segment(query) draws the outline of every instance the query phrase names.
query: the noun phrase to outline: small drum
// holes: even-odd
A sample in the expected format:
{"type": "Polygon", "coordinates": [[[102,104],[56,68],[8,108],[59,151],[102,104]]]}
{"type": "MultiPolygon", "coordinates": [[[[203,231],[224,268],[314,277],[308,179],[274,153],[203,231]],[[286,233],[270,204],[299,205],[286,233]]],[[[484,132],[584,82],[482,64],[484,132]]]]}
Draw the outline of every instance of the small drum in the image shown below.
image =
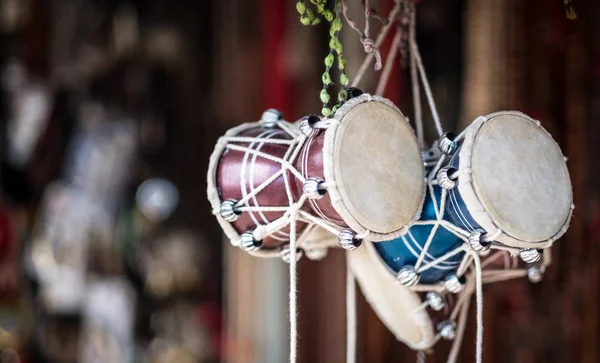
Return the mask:
{"type": "MultiPolygon", "coordinates": [[[[290,228],[284,218],[284,213],[292,207],[299,192],[295,190],[295,183],[289,183],[294,176],[289,169],[284,168],[297,153],[300,134],[295,126],[282,120],[281,114],[276,110],[266,110],[259,122],[244,124],[229,130],[224,137],[220,138],[211,157],[208,175],[208,197],[213,208],[218,210],[217,219],[229,239],[236,245],[240,245],[250,253],[260,248],[271,249],[281,246],[289,241],[290,228]],[[255,238],[254,232],[258,226],[278,224],[271,233],[262,238],[255,238]],[[267,207],[269,211],[260,208],[267,207]]],[[[301,232],[306,223],[297,223],[296,232],[301,232]]]]}
{"type": "MultiPolygon", "coordinates": [[[[474,284],[467,285],[459,294],[450,293],[445,285],[433,286],[429,289],[414,290],[399,283],[395,275],[381,258],[376,248],[380,243],[365,241],[362,248],[346,255],[351,269],[366,299],[381,320],[396,338],[415,350],[425,350],[431,348],[440,338],[452,341],[457,333],[457,324],[462,314],[466,313],[474,288],[474,284]]],[[[493,251],[481,260],[483,284],[528,276],[532,282],[540,281],[546,265],[549,263],[549,253],[545,253],[543,262],[532,265],[526,264],[521,260],[506,251],[493,251]]]]}
{"type": "MultiPolygon", "coordinates": [[[[389,101],[380,97],[363,94],[348,101],[336,112],[333,118],[322,120],[314,115],[304,118],[298,127],[282,120],[281,114],[274,110],[265,111],[260,122],[245,124],[230,130],[219,141],[211,158],[208,175],[208,197],[219,222],[231,242],[254,254],[261,247],[261,255],[269,255],[288,244],[290,237],[290,219],[294,217],[298,236],[309,225],[317,224],[338,235],[338,242],[344,248],[355,249],[364,237],[377,241],[391,239],[405,233],[412,222],[418,218],[424,198],[424,169],[421,155],[414,132],[401,112],[389,101]]],[[[309,246],[310,237],[304,239],[309,246]]]]}
{"type": "Polygon", "coordinates": [[[459,141],[458,148],[450,160],[449,165],[438,172],[438,183],[450,191],[446,211],[453,223],[469,232],[482,229],[496,241],[506,246],[527,249],[539,249],[548,247],[567,231],[573,208],[572,188],[565,159],[559,147],[546,130],[542,128],[539,122],[519,112],[497,112],[477,119],[464,131],[464,139],[459,141]]]}

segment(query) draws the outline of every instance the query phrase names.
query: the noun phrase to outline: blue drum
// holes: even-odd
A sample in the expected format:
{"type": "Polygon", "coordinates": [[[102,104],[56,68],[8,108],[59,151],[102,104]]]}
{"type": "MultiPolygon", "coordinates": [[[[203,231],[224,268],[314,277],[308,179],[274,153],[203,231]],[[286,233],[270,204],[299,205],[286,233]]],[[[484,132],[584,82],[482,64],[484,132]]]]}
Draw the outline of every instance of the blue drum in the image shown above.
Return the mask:
{"type": "MultiPolygon", "coordinates": [[[[388,267],[397,273],[406,265],[414,266],[420,256],[434,225],[417,225],[412,226],[406,234],[393,240],[374,243],[374,247],[388,267]]],[[[459,247],[463,243],[461,239],[443,227],[439,226],[429,247],[421,266],[427,264],[459,247]]],[[[465,253],[459,253],[440,263],[435,267],[424,270],[420,275],[420,283],[435,283],[441,281],[450,273],[456,271],[465,253]]],[[[437,219],[431,194],[428,187],[420,221],[433,221],[437,219]]],[[[435,196],[439,207],[441,198],[441,188],[433,186],[435,196]]]]}
{"type": "Polygon", "coordinates": [[[564,156],[556,143],[540,123],[519,112],[510,111],[496,113],[476,119],[466,130],[447,166],[436,175],[439,185],[449,190],[446,208],[446,218],[458,227],[468,232],[481,230],[497,242],[510,247],[529,249],[547,248],[566,231],[571,217],[573,200],[570,179],[564,156]]]}

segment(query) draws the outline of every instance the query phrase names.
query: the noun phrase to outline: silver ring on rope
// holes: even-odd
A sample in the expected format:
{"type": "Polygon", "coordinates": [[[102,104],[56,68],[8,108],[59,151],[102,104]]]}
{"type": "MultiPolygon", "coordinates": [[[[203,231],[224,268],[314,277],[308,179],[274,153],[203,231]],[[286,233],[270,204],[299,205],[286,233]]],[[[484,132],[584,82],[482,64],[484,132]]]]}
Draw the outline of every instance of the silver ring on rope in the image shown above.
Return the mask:
{"type": "Polygon", "coordinates": [[[241,212],[236,210],[235,207],[238,201],[234,199],[229,199],[227,200],[226,200],[221,203],[219,211],[222,218],[226,220],[228,222],[234,222],[238,219],[241,214],[241,212]]]}
{"type": "Polygon", "coordinates": [[[529,281],[533,283],[537,283],[543,280],[543,272],[539,265],[535,265],[527,268],[526,272],[528,277],[529,281]]]}
{"type": "Polygon", "coordinates": [[[542,256],[542,251],[532,248],[524,248],[519,251],[519,255],[522,260],[527,263],[535,263],[541,260],[542,256]]]}
{"type": "Polygon", "coordinates": [[[456,335],[456,324],[454,321],[450,320],[446,320],[442,321],[437,324],[437,328],[441,337],[447,340],[451,340],[455,339],[456,335]]]}
{"type": "Polygon", "coordinates": [[[396,277],[399,283],[407,287],[413,286],[417,284],[420,279],[420,275],[416,271],[414,266],[410,265],[406,265],[401,268],[397,273],[396,277]]]}
{"type": "Polygon", "coordinates": [[[267,109],[262,115],[260,121],[261,126],[269,128],[272,128],[276,126],[278,121],[279,121],[283,120],[283,116],[282,112],[276,109],[267,109]]]}
{"type": "Polygon", "coordinates": [[[488,255],[490,251],[491,242],[487,242],[483,240],[485,235],[486,235],[486,231],[479,228],[474,230],[469,234],[468,241],[470,248],[479,254],[479,255],[484,256],[488,255]]]}
{"type": "Polygon", "coordinates": [[[457,184],[456,180],[451,177],[451,175],[455,173],[456,169],[452,167],[448,166],[445,166],[440,169],[437,174],[437,179],[438,185],[444,189],[449,190],[454,188],[457,184]]]}
{"type": "Polygon", "coordinates": [[[316,177],[311,177],[306,179],[303,185],[303,193],[310,199],[316,200],[321,198],[325,195],[327,191],[324,185],[324,180],[320,178],[316,177]]]}
{"type": "Polygon", "coordinates": [[[344,249],[348,251],[352,251],[359,247],[362,243],[361,239],[356,238],[356,234],[353,230],[349,229],[343,229],[338,235],[338,242],[340,246],[344,249]]]}
{"type": "Polygon", "coordinates": [[[313,134],[314,130],[313,125],[320,121],[320,117],[316,115],[308,115],[303,117],[301,121],[300,120],[299,128],[302,134],[308,137],[309,137],[313,134]]]}
{"type": "MultiPolygon", "coordinates": [[[[289,244],[285,244],[287,245],[282,246],[279,254],[281,258],[284,262],[289,264],[291,262],[292,254],[289,244]]],[[[302,258],[303,254],[303,250],[300,248],[296,248],[296,252],[295,255],[296,261],[298,261],[302,258]]]]}
{"type": "Polygon", "coordinates": [[[252,252],[258,250],[262,247],[262,241],[259,241],[254,238],[254,233],[250,231],[246,232],[241,235],[241,247],[244,251],[248,252],[252,252]]]}
{"type": "Polygon", "coordinates": [[[454,273],[450,273],[445,277],[444,282],[446,289],[452,293],[456,294],[460,292],[464,289],[465,283],[465,278],[463,277],[459,277],[454,273]]]}
{"type": "Polygon", "coordinates": [[[456,134],[452,132],[445,132],[439,139],[437,145],[441,152],[446,155],[452,155],[458,148],[458,144],[455,140],[456,136],[456,134]]]}
{"type": "Polygon", "coordinates": [[[319,261],[323,259],[327,256],[328,252],[329,251],[325,248],[311,248],[313,249],[308,249],[304,251],[304,254],[309,260],[314,261],[319,261]]]}
{"type": "Polygon", "coordinates": [[[445,306],[445,302],[442,296],[436,292],[432,291],[428,291],[426,295],[426,300],[429,305],[434,311],[438,311],[442,310],[445,306]]]}

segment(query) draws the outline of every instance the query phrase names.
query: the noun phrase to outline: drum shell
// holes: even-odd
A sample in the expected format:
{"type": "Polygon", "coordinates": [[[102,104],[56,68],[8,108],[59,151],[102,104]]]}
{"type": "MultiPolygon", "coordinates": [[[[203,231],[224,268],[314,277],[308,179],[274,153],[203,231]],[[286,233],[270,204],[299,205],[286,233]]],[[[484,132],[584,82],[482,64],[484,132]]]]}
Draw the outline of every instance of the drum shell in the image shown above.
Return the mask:
{"type": "MultiPolygon", "coordinates": [[[[325,181],[325,176],[323,158],[323,151],[325,140],[326,129],[315,129],[310,137],[308,137],[294,165],[304,178],[318,178],[325,181]]],[[[325,193],[320,199],[309,199],[306,203],[310,208],[310,213],[317,217],[324,219],[326,221],[342,227],[347,227],[347,225],[333,206],[329,194],[325,193]]],[[[295,179],[295,183],[297,194],[295,198],[299,199],[303,190],[303,184],[299,179],[295,179]]]]}
{"type": "MultiPolygon", "coordinates": [[[[252,190],[281,170],[281,164],[265,158],[241,151],[226,148],[220,156],[216,172],[216,183],[221,201],[231,199],[240,200],[252,190]]],[[[245,206],[255,207],[260,206],[288,206],[289,202],[286,190],[284,176],[281,175],[248,201],[245,206]]],[[[231,223],[235,230],[240,234],[248,231],[252,231],[259,225],[264,225],[272,222],[282,217],[284,212],[246,212],[241,213],[237,220],[231,223]]],[[[291,136],[279,128],[268,128],[259,126],[250,128],[241,132],[237,136],[257,138],[267,138],[287,140],[292,140],[291,136]]],[[[235,142],[236,145],[248,147],[278,158],[284,158],[288,150],[289,145],[248,142],[235,142]]],[[[286,243],[289,239],[289,226],[282,229],[263,239],[263,248],[274,248],[286,243]]],[[[298,195],[295,182],[290,182],[292,195],[298,195]]],[[[305,227],[305,223],[297,222],[296,228],[298,233],[305,227]]],[[[288,180],[296,179],[291,172],[286,172],[288,180]]]]}
{"type": "MultiPolygon", "coordinates": [[[[415,266],[421,252],[426,243],[432,229],[434,225],[418,225],[411,226],[407,234],[389,241],[377,242],[374,246],[381,258],[387,265],[392,270],[396,273],[404,266],[409,265],[415,266]]],[[[463,241],[455,235],[442,226],[439,226],[428,249],[426,257],[421,264],[422,266],[458,248],[462,245],[463,241]]],[[[434,283],[442,280],[445,276],[451,272],[455,272],[464,256],[464,252],[461,252],[438,264],[438,266],[426,269],[420,275],[420,283],[434,283]]],[[[434,204],[428,187],[420,221],[432,221],[436,220],[434,204]]],[[[433,188],[436,200],[439,206],[441,196],[441,188],[434,186],[433,188]]]]}

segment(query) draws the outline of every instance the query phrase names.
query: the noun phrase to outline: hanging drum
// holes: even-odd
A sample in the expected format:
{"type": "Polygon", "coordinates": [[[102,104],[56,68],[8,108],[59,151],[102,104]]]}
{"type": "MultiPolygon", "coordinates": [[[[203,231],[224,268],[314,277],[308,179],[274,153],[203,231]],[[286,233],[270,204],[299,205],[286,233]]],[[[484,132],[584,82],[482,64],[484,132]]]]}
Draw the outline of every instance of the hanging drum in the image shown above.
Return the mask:
{"type": "Polygon", "coordinates": [[[302,131],[308,138],[295,165],[305,179],[303,190],[308,197],[312,214],[331,224],[349,228],[360,236],[365,236],[374,241],[386,240],[405,233],[409,225],[419,216],[424,196],[424,169],[418,144],[411,127],[402,113],[389,100],[366,93],[347,101],[335,114],[334,118],[318,121],[314,116],[305,119],[300,126],[302,131]]]}
{"type": "Polygon", "coordinates": [[[440,185],[448,190],[448,200],[446,210],[449,219],[456,225],[470,233],[480,231],[501,245],[521,249],[520,256],[529,263],[540,258],[539,249],[550,247],[552,243],[566,232],[572,214],[573,204],[572,188],[565,159],[559,147],[547,131],[542,128],[539,122],[519,112],[497,112],[477,119],[464,131],[464,138],[458,143],[458,147],[447,166],[438,172],[437,178],[440,185]]]}
{"type": "MultiPolygon", "coordinates": [[[[208,174],[208,197],[219,222],[225,233],[234,245],[240,246],[248,252],[254,252],[260,249],[267,250],[275,250],[289,241],[290,235],[289,219],[286,214],[295,204],[294,198],[298,193],[292,190],[296,185],[290,180],[295,177],[291,162],[299,150],[300,135],[296,126],[283,120],[279,111],[271,109],[265,112],[259,122],[243,124],[228,131],[225,136],[220,138],[211,157],[208,174]],[[262,228],[264,235],[258,236],[257,228],[262,228]]],[[[301,232],[307,224],[300,222],[296,224],[296,232],[301,232]]]]}
{"type": "MultiPolygon", "coordinates": [[[[250,252],[262,249],[261,254],[271,254],[289,242],[292,215],[297,235],[309,225],[317,224],[337,234],[340,245],[347,249],[355,249],[365,237],[377,241],[394,238],[406,232],[409,225],[419,216],[424,197],[424,168],[416,138],[405,117],[392,103],[384,98],[363,94],[348,101],[329,119],[321,119],[316,116],[305,117],[298,126],[283,121],[280,114],[272,110],[266,111],[260,122],[245,124],[230,130],[219,141],[211,158],[208,175],[208,196],[216,216],[230,240],[250,252]]],[[[303,236],[297,242],[301,248],[303,236]]]]}
{"type": "MultiPolygon", "coordinates": [[[[474,279],[469,279],[470,283],[466,283],[460,291],[452,292],[445,283],[423,289],[409,287],[398,283],[397,274],[382,259],[375,247],[381,243],[364,242],[364,246],[357,251],[347,254],[348,262],[355,277],[366,299],[381,320],[397,339],[415,350],[425,350],[431,348],[439,339],[452,340],[459,334],[460,319],[468,309],[474,289],[474,279]]],[[[549,257],[532,266],[505,251],[492,251],[489,255],[481,259],[483,284],[527,276],[533,282],[539,282],[549,261],[549,257]]],[[[470,277],[475,272],[467,268],[466,275],[470,277]]],[[[548,252],[543,256],[549,256],[548,252]]]]}

